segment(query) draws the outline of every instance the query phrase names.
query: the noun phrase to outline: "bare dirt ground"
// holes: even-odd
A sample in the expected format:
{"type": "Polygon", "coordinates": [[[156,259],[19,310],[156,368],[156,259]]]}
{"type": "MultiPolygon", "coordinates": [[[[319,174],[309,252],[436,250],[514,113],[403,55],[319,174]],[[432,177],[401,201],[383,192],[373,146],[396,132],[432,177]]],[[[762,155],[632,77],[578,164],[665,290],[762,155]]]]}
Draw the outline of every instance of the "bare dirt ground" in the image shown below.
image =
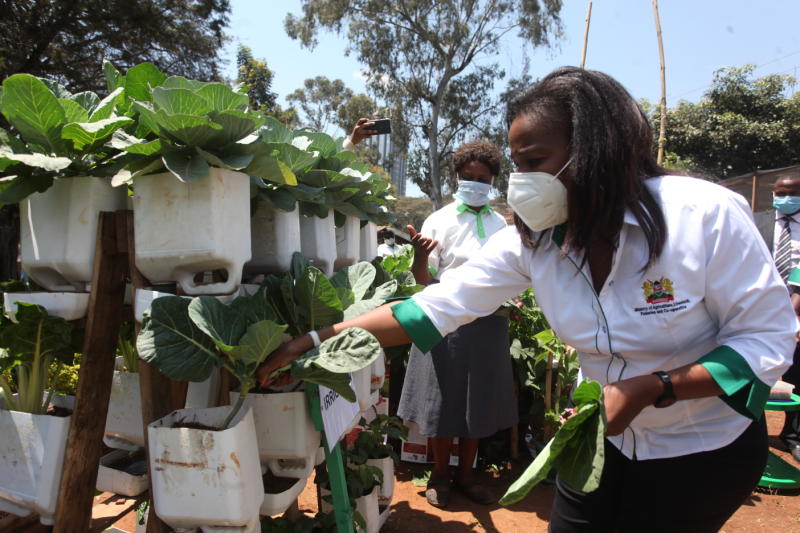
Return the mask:
{"type": "MultiPolygon", "coordinates": [[[[425,465],[402,463],[396,473],[397,481],[390,515],[382,533],[436,532],[440,533],[494,532],[511,533],[542,533],[547,531],[547,524],[553,493],[552,486],[539,485],[523,501],[508,508],[497,505],[483,506],[473,503],[454,491],[448,509],[437,509],[427,504],[424,497],[424,487],[415,486],[411,480],[426,469],[425,465]]],[[[780,491],[757,489],[723,528],[722,533],[800,533],[800,490],[780,491]]],[[[135,500],[104,493],[96,496],[93,514],[92,532],[103,531],[112,526],[121,531],[135,532],[135,500]]],[[[36,533],[45,531],[34,517],[26,520],[12,520],[0,518],[0,533],[36,533]]],[[[783,422],[783,413],[767,412],[771,449],[790,463],[792,458],[780,446],[777,436],[783,422]]],[[[521,466],[495,477],[487,472],[483,474],[486,484],[499,496],[518,474],[521,466]]],[[[312,515],[316,510],[316,488],[310,479],[298,502],[301,511],[312,515]]]]}

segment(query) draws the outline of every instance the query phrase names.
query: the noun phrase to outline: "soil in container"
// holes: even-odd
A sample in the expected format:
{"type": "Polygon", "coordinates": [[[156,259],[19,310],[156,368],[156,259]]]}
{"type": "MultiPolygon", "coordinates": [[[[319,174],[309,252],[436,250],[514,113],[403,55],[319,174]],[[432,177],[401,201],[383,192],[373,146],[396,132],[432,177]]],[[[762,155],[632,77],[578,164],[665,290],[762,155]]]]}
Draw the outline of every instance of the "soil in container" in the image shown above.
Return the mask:
{"type": "Polygon", "coordinates": [[[383,514],[385,510],[389,507],[388,503],[387,505],[379,505],[378,510],[379,508],[379,514],[383,514]]]}
{"type": "Polygon", "coordinates": [[[67,417],[72,414],[72,410],[68,408],[50,405],[47,409],[46,414],[51,416],[62,417],[67,417]]]}
{"type": "Polygon", "coordinates": [[[279,494],[288,490],[298,482],[298,479],[282,477],[274,475],[271,471],[267,471],[262,477],[265,494],[279,494]]]}
{"type": "Polygon", "coordinates": [[[203,430],[210,431],[220,431],[220,428],[210,426],[197,422],[184,420],[180,420],[173,423],[170,427],[174,429],[175,428],[183,428],[203,430]]]}
{"type": "Polygon", "coordinates": [[[146,474],[147,470],[146,463],[143,451],[138,451],[126,455],[106,466],[113,469],[122,471],[133,476],[140,476],[146,474]]]}

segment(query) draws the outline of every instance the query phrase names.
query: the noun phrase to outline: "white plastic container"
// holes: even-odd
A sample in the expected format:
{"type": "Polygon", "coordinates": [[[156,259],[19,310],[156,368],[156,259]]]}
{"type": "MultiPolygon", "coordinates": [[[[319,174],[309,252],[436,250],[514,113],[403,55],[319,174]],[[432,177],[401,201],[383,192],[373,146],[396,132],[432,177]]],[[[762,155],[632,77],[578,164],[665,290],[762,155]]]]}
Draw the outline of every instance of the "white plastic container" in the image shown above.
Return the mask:
{"type": "Polygon", "coordinates": [[[252,214],[251,223],[251,240],[252,258],[245,266],[245,275],[250,276],[273,273],[279,274],[289,270],[293,253],[300,250],[301,234],[299,208],[289,212],[273,208],[265,199],[258,199],[256,211],[252,214]]]}
{"type": "MultiPolygon", "coordinates": [[[[133,474],[108,466],[113,464],[126,456],[127,452],[123,450],[115,450],[101,457],[98,472],[96,486],[97,490],[109,492],[129,497],[135,497],[147,490],[148,484],[148,477],[146,473],[138,475],[133,474]]],[[[142,454],[142,462],[144,459],[144,454],[142,454]]]]}
{"type": "Polygon", "coordinates": [[[336,239],[337,257],[336,261],[334,265],[335,271],[360,261],[360,219],[351,216],[347,216],[344,225],[340,228],[335,228],[336,239]]]}
{"type": "Polygon", "coordinates": [[[336,259],[336,240],[334,218],[330,211],[326,218],[300,216],[301,240],[300,245],[302,254],[307,257],[315,267],[324,272],[328,277],[332,276],[336,259]]]}
{"type": "Polygon", "coordinates": [[[0,510],[24,517],[32,511],[39,514],[41,523],[45,525],[53,525],[66,445],[71,417],[61,417],[46,415],[34,415],[27,413],[0,409],[0,482],[0,510]]]}
{"type": "Polygon", "coordinates": [[[316,450],[304,458],[296,458],[268,459],[267,464],[269,470],[278,476],[283,477],[299,479],[306,479],[315,465],[317,454],[316,450]]]}
{"type": "Polygon", "coordinates": [[[366,464],[370,466],[374,466],[380,469],[383,475],[383,482],[378,488],[378,500],[380,506],[390,505],[394,491],[394,460],[390,457],[378,459],[367,459],[366,464]]]}
{"type": "Polygon", "coordinates": [[[378,246],[377,239],[377,228],[374,222],[369,222],[361,228],[360,239],[360,260],[365,261],[371,261],[378,255],[377,250],[378,246]]]}
{"type": "Polygon", "coordinates": [[[49,315],[60,317],[66,320],[77,320],[86,316],[89,300],[89,293],[67,292],[29,292],[25,293],[4,293],[4,309],[11,321],[16,322],[17,302],[39,305],[46,309],[49,315]]]}
{"type": "Polygon", "coordinates": [[[351,385],[356,394],[357,401],[359,405],[359,410],[364,411],[373,405],[373,397],[371,393],[372,365],[370,365],[360,370],[350,373],[351,377],[351,385]]]}
{"type": "Polygon", "coordinates": [[[76,291],[85,292],[85,286],[92,278],[99,213],[103,211],[113,211],[126,208],[126,189],[111,187],[109,180],[91,177],[57,179],[49,189],[42,193],[35,193],[20,203],[20,239],[22,268],[40,285],[51,291],[64,292],[76,291]]]}
{"type": "Polygon", "coordinates": [[[134,372],[124,372],[114,371],[104,436],[104,442],[108,447],[131,451],[136,448],[144,446],[144,437],[141,404],[139,378],[139,374],[134,372]]]}
{"type": "Polygon", "coordinates": [[[195,422],[213,427],[220,427],[232,407],[226,406],[215,408],[178,410],[148,426],[153,499],[157,515],[170,527],[184,529],[199,527],[208,532],[252,532],[258,524],[258,513],[263,500],[263,490],[253,418],[250,409],[241,409],[227,430],[221,431],[172,427],[175,422],[195,422]]]}
{"type": "Polygon", "coordinates": [[[269,494],[265,492],[262,504],[260,508],[260,514],[266,516],[274,516],[284,513],[303,491],[307,482],[307,478],[297,479],[296,483],[284,492],[273,494],[269,494]]]}
{"type": "Polygon", "coordinates": [[[134,184],[134,220],[136,255],[136,265],[144,276],[153,284],[177,281],[188,295],[215,294],[231,294],[241,283],[243,265],[250,259],[250,180],[245,174],[212,167],[208,177],[193,183],[183,183],[169,173],[138,177],[134,184]],[[199,285],[194,279],[196,274],[212,272],[216,270],[227,271],[227,281],[199,285]]]}
{"type": "MultiPolygon", "coordinates": [[[[262,464],[271,459],[303,459],[315,454],[320,445],[320,432],[315,429],[309,410],[305,391],[262,394],[254,393],[248,394],[244,402],[243,409],[248,407],[252,409],[257,436],[260,459],[262,464]]],[[[239,392],[230,392],[231,405],[239,399],[239,392]]]]}
{"type": "MultiPolygon", "coordinates": [[[[366,525],[366,529],[354,528],[358,531],[365,533],[378,533],[381,527],[378,500],[378,489],[376,486],[370,494],[356,499],[356,510],[361,514],[365,521],[366,525]]],[[[321,505],[322,512],[328,513],[333,512],[333,508],[331,504],[327,502],[323,499],[321,505]]],[[[321,495],[329,495],[331,491],[321,488],[321,495]]]]}

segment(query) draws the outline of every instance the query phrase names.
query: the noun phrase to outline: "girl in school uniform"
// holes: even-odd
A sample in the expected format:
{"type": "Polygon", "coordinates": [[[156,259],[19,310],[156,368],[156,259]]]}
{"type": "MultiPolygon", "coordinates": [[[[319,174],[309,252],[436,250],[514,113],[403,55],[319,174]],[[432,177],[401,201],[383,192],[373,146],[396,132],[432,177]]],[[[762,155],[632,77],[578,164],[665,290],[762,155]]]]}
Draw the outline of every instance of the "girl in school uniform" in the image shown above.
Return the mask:
{"type": "MultiPolygon", "coordinates": [[[[608,423],[604,468],[598,490],[582,494],[559,480],[550,519],[551,532],[710,532],[719,530],[755,487],[766,463],[767,445],[763,408],[771,386],[786,369],[794,346],[795,318],[784,287],[743,198],[721,186],[688,177],[671,176],[653,161],[651,128],[637,103],[618,82],[599,72],[567,67],[555,71],[517,96],[506,109],[511,155],[519,172],[510,175],[508,200],[516,215],[516,227],[497,232],[474,258],[411,298],[317,332],[323,340],[349,327],[367,328],[386,346],[413,340],[423,351],[473,318],[490,314],[502,302],[531,286],[551,326],[564,341],[579,351],[583,376],[602,382],[608,423]]],[[[310,349],[316,341],[305,335],[280,346],[259,371],[260,379],[310,349]]]]}
{"type": "MultiPolygon", "coordinates": [[[[398,410],[399,416],[418,425],[421,434],[431,438],[434,464],[425,492],[427,502],[436,507],[445,507],[449,501],[451,482],[449,468],[450,452],[454,437],[458,437],[458,465],[452,485],[475,502],[486,504],[496,501],[487,488],[475,479],[472,466],[476,456],[479,440],[517,423],[517,412],[509,347],[508,322],[506,317],[492,314],[462,325],[425,353],[415,344],[411,351],[398,410]]],[[[419,233],[408,227],[415,250],[412,271],[418,283],[425,285],[435,283],[476,254],[492,235],[506,228],[506,221],[488,205],[492,182],[500,171],[502,155],[495,145],[486,141],[473,141],[462,146],[453,154],[453,166],[458,178],[458,186],[453,202],[434,212],[425,220],[419,233]]]]}

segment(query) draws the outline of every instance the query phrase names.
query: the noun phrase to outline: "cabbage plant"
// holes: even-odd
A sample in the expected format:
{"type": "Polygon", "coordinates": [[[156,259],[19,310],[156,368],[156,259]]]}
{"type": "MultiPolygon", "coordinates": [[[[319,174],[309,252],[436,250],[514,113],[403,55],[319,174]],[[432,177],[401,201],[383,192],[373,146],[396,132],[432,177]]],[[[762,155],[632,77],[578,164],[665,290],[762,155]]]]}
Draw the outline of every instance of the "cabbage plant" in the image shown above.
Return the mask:
{"type": "MultiPolygon", "coordinates": [[[[120,185],[143,175],[167,171],[183,182],[191,183],[206,178],[213,167],[243,172],[256,179],[279,183],[296,184],[295,175],[273,156],[271,148],[254,133],[264,123],[261,114],[248,110],[248,95],[244,92],[232,89],[222,83],[191,80],[178,76],[167,77],[156,70],[149,69],[149,78],[133,93],[127,93],[130,108],[138,123],[135,133],[117,132],[110,144],[124,152],[124,166],[114,177],[114,185],[120,185]]],[[[127,82],[133,68],[125,77],[107,64],[106,71],[110,87],[127,82]]]]}
{"type": "MultiPolygon", "coordinates": [[[[117,115],[116,103],[125,93],[125,86],[118,87],[103,99],[93,92],[71,93],[59,83],[26,74],[16,74],[4,79],[0,93],[0,111],[14,131],[0,129],[0,171],[4,176],[0,182],[0,204],[17,202],[36,192],[43,192],[49,188],[55,179],[77,176],[102,176],[109,173],[120,151],[106,144],[114,133],[135,123],[131,117],[117,115]]],[[[134,80],[138,72],[133,72],[134,80]]]]}
{"type": "Polygon", "coordinates": [[[44,308],[40,306],[17,302],[16,323],[10,321],[0,314],[0,385],[2,389],[5,409],[36,414],[45,414],[53,396],[52,379],[58,375],[58,369],[65,365],[72,364],[79,340],[70,324],[62,318],[49,316],[44,308]],[[16,396],[13,392],[12,384],[4,377],[10,374],[15,374],[16,396]],[[54,364],[57,368],[55,372],[49,372],[54,364]]]}
{"type": "Polygon", "coordinates": [[[355,153],[342,148],[342,143],[323,133],[304,130],[292,131],[273,118],[267,117],[259,132],[260,138],[268,145],[279,162],[297,177],[297,186],[284,186],[272,184],[263,184],[260,194],[276,208],[286,211],[292,211],[299,205],[301,215],[325,218],[333,210],[337,226],[343,225],[346,215],[385,225],[395,219],[386,206],[393,199],[389,194],[390,184],[378,175],[370,171],[367,165],[358,160],[355,153]]]}

